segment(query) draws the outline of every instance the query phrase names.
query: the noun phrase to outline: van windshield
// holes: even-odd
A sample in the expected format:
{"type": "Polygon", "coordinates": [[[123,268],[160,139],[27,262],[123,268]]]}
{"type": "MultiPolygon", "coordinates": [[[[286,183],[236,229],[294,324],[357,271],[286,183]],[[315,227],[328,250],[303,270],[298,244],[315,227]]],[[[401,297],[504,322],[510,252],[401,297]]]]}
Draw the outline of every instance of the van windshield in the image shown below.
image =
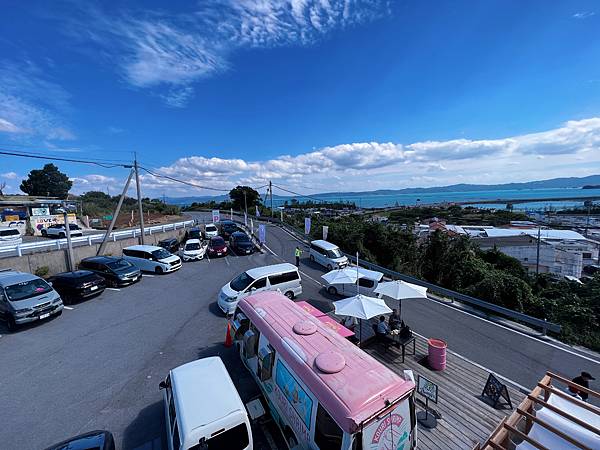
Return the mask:
{"type": "Polygon", "coordinates": [[[26,281],[5,287],[5,291],[7,296],[10,301],[16,301],[23,300],[48,293],[52,291],[52,287],[47,283],[41,279],[36,279],[32,280],[26,281]]]}
{"type": "Polygon", "coordinates": [[[327,256],[330,258],[339,258],[343,256],[339,248],[335,248],[331,250],[327,250],[327,256]]]}
{"type": "Polygon", "coordinates": [[[161,248],[162,249],[158,249],[152,252],[152,256],[158,260],[164,259],[170,257],[171,255],[171,253],[166,250],[161,248]]]}
{"type": "Polygon", "coordinates": [[[247,288],[251,283],[255,281],[254,279],[245,272],[244,272],[230,282],[230,287],[234,290],[238,292],[240,292],[247,288]]]}

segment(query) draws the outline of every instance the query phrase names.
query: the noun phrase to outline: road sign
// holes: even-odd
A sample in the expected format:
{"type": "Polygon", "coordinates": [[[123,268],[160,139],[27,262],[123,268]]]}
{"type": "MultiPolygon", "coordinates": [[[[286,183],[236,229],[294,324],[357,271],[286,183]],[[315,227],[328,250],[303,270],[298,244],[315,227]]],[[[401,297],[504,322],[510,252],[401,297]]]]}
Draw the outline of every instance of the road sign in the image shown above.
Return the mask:
{"type": "Polygon", "coordinates": [[[212,213],[212,219],[213,223],[217,223],[220,222],[220,211],[218,210],[213,210],[212,213]]]}

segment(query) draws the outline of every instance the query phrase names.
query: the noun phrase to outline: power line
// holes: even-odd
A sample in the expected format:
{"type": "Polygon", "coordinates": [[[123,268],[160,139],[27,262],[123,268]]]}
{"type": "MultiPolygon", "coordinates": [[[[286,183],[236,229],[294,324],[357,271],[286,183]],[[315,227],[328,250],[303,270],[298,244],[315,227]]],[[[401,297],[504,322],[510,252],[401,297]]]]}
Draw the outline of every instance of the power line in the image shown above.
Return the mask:
{"type": "Polygon", "coordinates": [[[5,151],[8,149],[0,148],[0,155],[3,155],[20,157],[36,159],[49,160],[69,162],[93,165],[96,165],[105,168],[109,168],[122,167],[129,168],[133,166],[130,164],[104,163],[97,161],[93,160],[89,160],[69,158],[28,153],[23,152],[9,151],[5,151]]]}
{"type": "MultiPolygon", "coordinates": [[[[44,157],[51,158],[63,158],[63,156],[57,156],[56,153],[77,152],[79,150],[65,149],[58,148],[55,150],[50,149],[38,150],[26,149],[24,150],[11,148],[14,147],[26,147],[25,145],[11,144],[7,145],[2,143],[2,150],[7,151],[20,153],[24,154],[44,157]]],[[[104,163],[128,163],[130,160],[116,159],[85,158],[78,158],[83,160],[104,163]]]]}
{"type": "Polygon", "coordinates": [[[146,168],[139,166],[139,168],[143,170],[149,174],[157,178],[161,178],[198,188],[208,190],[222,192],[229,192],[230,189],[215,188],[194,183],[178,179],[170,176],[158,174],[146,168]]]}
{"type": "Polygon", "coordinates": [[[309,195],[305,195],[289,190],[273,184],[273,186],[283,191],[296,196],[311,199],[320,202],[325,202],[325,200],[310,196],[309,195]]]}

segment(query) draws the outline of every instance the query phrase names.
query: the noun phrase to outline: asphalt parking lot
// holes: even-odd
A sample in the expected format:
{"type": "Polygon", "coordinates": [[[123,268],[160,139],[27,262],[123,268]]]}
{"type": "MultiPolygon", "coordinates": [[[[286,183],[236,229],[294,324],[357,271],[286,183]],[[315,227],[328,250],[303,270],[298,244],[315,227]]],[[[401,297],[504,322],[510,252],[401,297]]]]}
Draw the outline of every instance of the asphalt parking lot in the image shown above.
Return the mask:
{"type": "MultiPolygon", "coordinates": [[[[240,272],[249,268],[281,262],[270,254],[255,253],[249,256],[228,256],[224,258],[187,263],[177,272],[161,276],[146,276],[140,283],[118,290],[106,290],[101,296],[70,306],[62,316],[23,328],[11,335],[0,322],[0,396],[3,400],[0,407],[0,449],[40,449],[72,436],[95,429],[107,429],[114,433],[119,449],[166,449],[162,397],[157,385],[171,368],[198,358],[215,355],[223,358],[245,402],[260,393],[257,386],[233,350],[224,347],[226,320],[215,303],[220,287],[240,272]]],[[[255,430],[256,448],[272,448],[270,438],[279,439],[274,428],[266,438],[262,427],[255,430]]],[[[319,285],[302,280],[307,297],[317,295],[319,285]]]]}

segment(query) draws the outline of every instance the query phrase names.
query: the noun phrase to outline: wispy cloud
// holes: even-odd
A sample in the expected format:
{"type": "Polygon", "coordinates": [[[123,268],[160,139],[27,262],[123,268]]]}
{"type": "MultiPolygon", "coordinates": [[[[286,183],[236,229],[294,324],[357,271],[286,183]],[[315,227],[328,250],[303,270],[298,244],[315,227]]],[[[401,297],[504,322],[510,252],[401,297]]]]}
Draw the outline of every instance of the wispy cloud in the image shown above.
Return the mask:
{"type": "Polygon", "coordinates": [[[389,12],[388,0],[211,0],[202,2],[194,9],[185,14],[169,14],[157,11],[125,11],[118,15],[105,13],[101,8],[88,5],[80,10],[80,18],[70,18],[66,29],[75,37],[86,39],[99,45],[103,53],[120,68],[120,73],[126,82],[136,88],[150,89],[170,107],[184,107],[194,95],[194,86],[198,81],[229,69],[230,55],[239,48],[310,45],[335,30],[373,20],[389,12]]]}
{"type": "Polygon", "coordinates": [[[107,129],[107,133],[113,135],[115,135],[123,133],[125,130],[121,128],[114,126],[109,126],[107,129]]]}
{"type": "Polygon", "coordinates": [[[592,11],[585,11],[583,12],[578,12],[574,14],[573,15],[572,17],[576,19],[586,19],[591,17],[595,15],[596,13],[592,11]]]}
{"type": "Polygon", "coordinates": [[[45,73],[36,65],[31,62],[16,63],[5,60],[0,60],[0,112],[0,131],[14,134],[31,135],[54,140],[70,140],[75,139],[75,135],[64,122],[63,117],[70,113],[69,96],[60,85],[48,79],[45,73]]]}
{"type": "Polygon", "coordinates": [[[9,179],[9,180],[13,180],[18,178],[18,174],[14,172],[5,172],[7,173],[2,173],[0,174],[0,178],[9,179]]]}
{"type": "MultiPolygon", "coordinates": [[[[577,169],[582,176],[600,171],[600,117],[576,121],[570,121],[555,129],[499,139],[481,140],[460,139],[443,141],[427,141],[408,144],[371,142],[336,145],[297,155],[283,155],[273,159],[260,161],[246,161],[242,159],[209,158],[202,156],[190,156],[158,169],[157,173],[190,182],[228,190],[237,183],[262,184],[270,180],[301,186],[309,184],[316,190],[348,190],[384,187],[407,187],[419,183],[432,184],[464,182],[489,183],[526,180],[533,177],[546,178],[566,175],[558,169],[584,155],[587,162],[577,169]],[[342,179],[333,186],[330,181],[332,173],[339,175],[342,179]]],[[[194,190],[171,181],[145,175],[142,180],[147,189],[176,193],[194,190]]]]}

